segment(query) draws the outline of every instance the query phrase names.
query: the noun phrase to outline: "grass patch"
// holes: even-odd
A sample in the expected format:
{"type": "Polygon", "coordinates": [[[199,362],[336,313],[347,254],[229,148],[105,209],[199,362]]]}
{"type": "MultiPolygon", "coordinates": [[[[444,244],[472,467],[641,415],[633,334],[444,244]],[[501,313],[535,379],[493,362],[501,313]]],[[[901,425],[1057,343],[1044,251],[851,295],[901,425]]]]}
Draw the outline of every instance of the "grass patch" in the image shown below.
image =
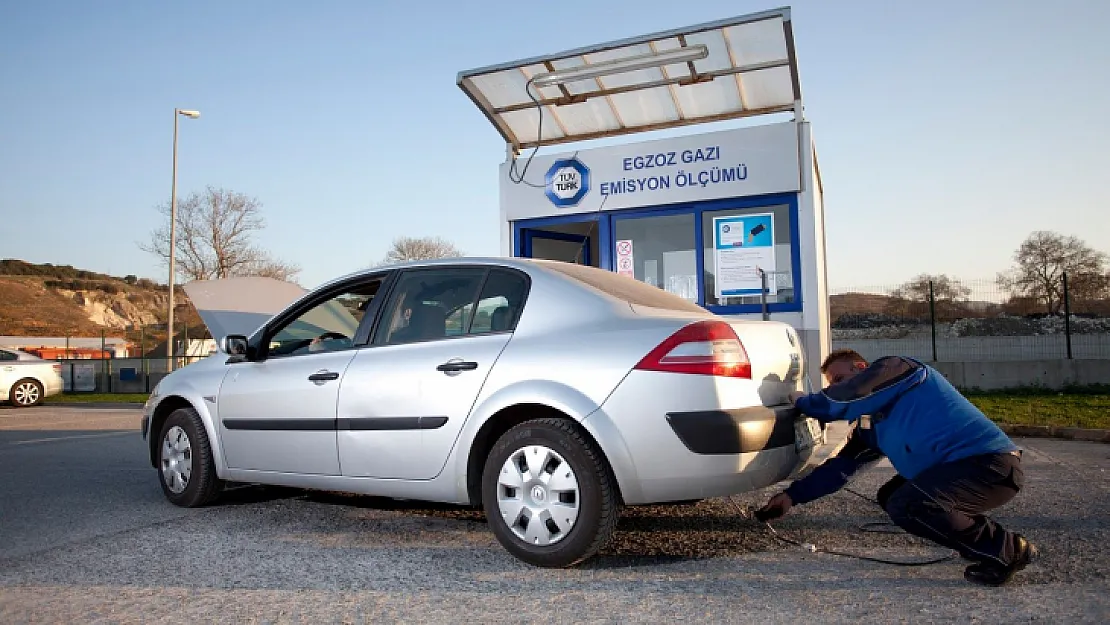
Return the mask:
{"type": "Polygon", "coordinates": [[[1081,392],[1059,392],[1030,389],[1022,389],[1018,391],[989,393],[984,392],[968,393],[967,397],[989,417],[999,423],[1104,429],[1110,429],[1110,391],[1084,388],[1081,392]]]}
{"type": "Polygon", "coordinates": [[[49,404],[94,403],[145,403],[150,395],[143,393],[64,393],[46,398],[44,403],[49,404]]]}

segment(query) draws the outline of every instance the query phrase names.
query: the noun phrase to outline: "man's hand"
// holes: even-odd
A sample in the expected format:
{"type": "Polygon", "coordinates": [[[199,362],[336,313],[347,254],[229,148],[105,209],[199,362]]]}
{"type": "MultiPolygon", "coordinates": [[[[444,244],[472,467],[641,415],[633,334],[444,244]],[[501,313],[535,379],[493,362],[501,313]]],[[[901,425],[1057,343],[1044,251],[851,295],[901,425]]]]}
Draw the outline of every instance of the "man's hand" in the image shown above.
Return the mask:
{"type": "Polygon", "coordinates": [[[793,505],[791,497],[783,491],[771,498],[766,505],[755,513],[757,519],[764,522],[779,518],[786,514],[793,505]]]}
{"type": "Polygon", "coordinates": [[[806,395],[806,393],[799,391],[794,391],[789,394],[788,398],[791,404],[796,404],[798,399],[806,395]]]}

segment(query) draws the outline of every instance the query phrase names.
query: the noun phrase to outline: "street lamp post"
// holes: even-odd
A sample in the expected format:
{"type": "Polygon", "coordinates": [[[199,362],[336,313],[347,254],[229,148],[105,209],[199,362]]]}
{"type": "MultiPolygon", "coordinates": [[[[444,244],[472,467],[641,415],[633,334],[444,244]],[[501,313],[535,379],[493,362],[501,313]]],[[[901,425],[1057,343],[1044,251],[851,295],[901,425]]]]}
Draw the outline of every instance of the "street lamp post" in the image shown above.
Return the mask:
{"type": "Polygon", "coordinates": [[[168,302],[167,373],[173,371],[174,363],[173,345],[174,341],[174,310],[176,233],[176,219],[177,215],[176,198],[178,120],[180,115],[194,120],[200,116],[200,112],[195,110],[185,110],[174,108],[174,117],[173,148],[171,199],[171,222],[169,248],[169,295],[168,302]]]}

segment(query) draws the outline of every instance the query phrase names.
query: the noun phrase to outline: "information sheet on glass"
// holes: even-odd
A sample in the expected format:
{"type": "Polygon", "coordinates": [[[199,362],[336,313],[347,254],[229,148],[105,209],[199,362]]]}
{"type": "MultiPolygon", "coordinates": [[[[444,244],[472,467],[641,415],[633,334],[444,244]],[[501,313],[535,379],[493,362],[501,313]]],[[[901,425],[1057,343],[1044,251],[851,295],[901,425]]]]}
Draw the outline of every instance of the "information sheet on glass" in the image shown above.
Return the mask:
{"type": "Polygon", "coordinates": [[[776,293],[776,284],[773,277],[776,267],[774,248],[774,218],[772,212],[739,216],[714,217],[714,247],[715,291],[718,298],[757,294],[761,292],[762,286],[760,270],[768,273],[767,287],[769,295],[776,293]]]}

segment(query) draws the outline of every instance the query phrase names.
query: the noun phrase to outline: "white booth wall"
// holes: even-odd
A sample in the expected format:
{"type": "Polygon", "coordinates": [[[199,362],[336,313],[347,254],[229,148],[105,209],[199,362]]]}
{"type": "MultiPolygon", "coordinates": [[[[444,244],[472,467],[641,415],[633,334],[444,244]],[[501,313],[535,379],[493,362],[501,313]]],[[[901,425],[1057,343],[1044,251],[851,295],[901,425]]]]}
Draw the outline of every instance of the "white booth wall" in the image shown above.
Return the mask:
{"type": "Polygon", "coordinates": [[[809,122],[779,123],[554,154],[536,155],[525,169],[527,156],[501,164],[500,175],[501,249],[504,256],[542,256],[534,242],[540,239],[572,249],[577,241],[591,253],[579,255],[576,260],[618,272],[617,241],[632,241],[632,260],[636,277],[681,295],[722,316],[761,319],[758,294],[719,301],[713,288],[719,269],[726,270],[725,255],[735,251],[714,246],[714,217],[773,212],[773,257],[779,287],[789,287],[768,295],[770,318],[793,325],[802,340],[810,381],[815,389],[822,386],[818,365],[830,349],[823,201],[821,182],[809,122]],[[552,185],[559,180],[570,180],[558,193],[552,185]]]}

